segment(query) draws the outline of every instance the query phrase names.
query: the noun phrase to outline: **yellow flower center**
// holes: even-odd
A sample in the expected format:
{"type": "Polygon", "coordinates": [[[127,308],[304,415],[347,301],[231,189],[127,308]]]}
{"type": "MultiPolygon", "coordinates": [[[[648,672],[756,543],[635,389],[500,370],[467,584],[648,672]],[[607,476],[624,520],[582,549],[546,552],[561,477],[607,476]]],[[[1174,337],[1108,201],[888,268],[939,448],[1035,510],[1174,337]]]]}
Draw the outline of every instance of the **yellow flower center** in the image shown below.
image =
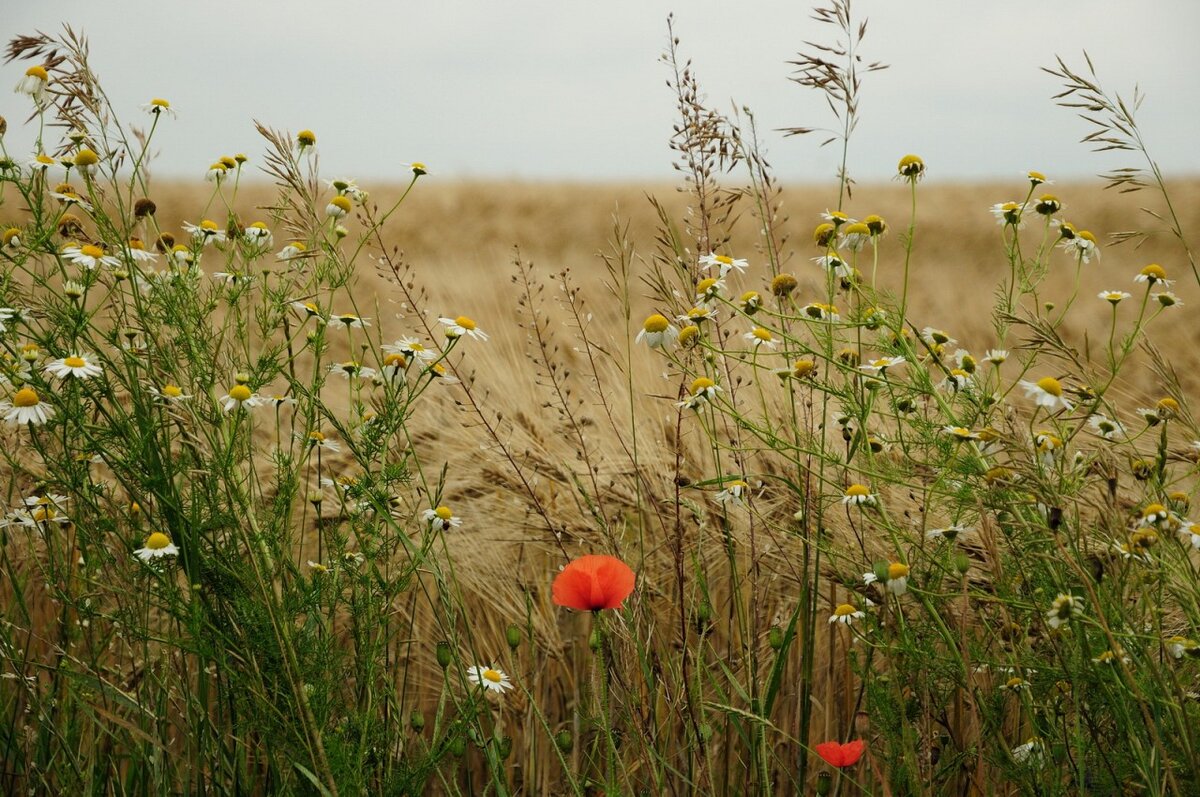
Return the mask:
{"type": "Polygon", "coordinates": [[[455,317],[455,324],[464,329],[470,331],[476,329],[476,323],[468,317],[464,316],[455,317]]]}
{"type": "Polygon", "coordinates": [[[870,229],[866,223],[860,222],[856,222],[846,226],[844,231],[846,235],[870,235],[870,229]]]}
{"type": "Polygon", "coordinates": [[[854,606],[848,603],[844,603],[837,606],[834,612],[835,616],[840,617],[844,617],[855,614],[856,610],[854,606]]]}
{"type": "Polygon", "coordinates": [[[51,157],[43,153],[36,155],[35,160],[40,164],[44,166],[49,166],[55,164],[55,160],[51,157]]]}
{"type": "Polygon", "coordinates": [[[48,80],[48,73],[45,67],[39,65],[30,67],[26,70],[25,75],[29,77],[34,77],[44,81],[48,80]]]}
{"type": "Polygon", "coordinates": [[[310,130],[301,130],[297,135],[297,140],[300,145],[305,146],[313,146],[316,142],[316,135],[310,130]]]}
{"type": "Polygon", "coordinates": [[[660,314],[653,314],[646,318],[643,325],[644,330],[649,333],[660,333],[665,331],[669,327],[669,322],[667,318],[660,314]]]}
{"type": "Polygon", "coordinates": [[[1156,503],[1152,503],[1145,507],[1142,514],[1143,518],[1153,518],[1165,514],[1167,510],[1162,504],[1156,503]]]}
{"type": "Polygon", "coordinates": [[[421,172],[423,173],[427,171],[427,168],[425,163],[417,161],[410,164],[411,168],[414,172],[421,172]]]}
{"type": "Polygon", "coordinates": [[[222,156],[219,160],[228,170],[233,170],[237,168],[238,163],[233,157],[227,156],[222,156]]]}
{"type": "Polygon", "coordinates": [[[717,278],[707,278],[697,283],[696,290],[698,294],[705,294],[717,284],[717,278]]]}
{"type": "Polygon", "coordinates": [[[716,261],[724,265],[732,265],[733,259],[728,256],[721,255],[714,257],[716,261]]]}
{"type": "Polygon", "coordinates": [[[160,98],[154,98],[150,101],[150,105],[157,107],[166,109],[170,107],[170,103],[168,100],[160,98]]]}
{"type": "Polygon", "coordinates": [[[160,550],[165,548],[171,544],[170,538],[165,534],[161,532],[154,532],[146,539],[145,547],[152,550],[160,550]]]}
{"type": "Polygon", "coordinates": [[[394,353],[386,356],[383,363],[385,367],[392,366],[399,368],[403,368],[407,366],[407,361],[403,354],[394,353]]]}
{"type": "Polygon", "coordinates": [[[1088,230],[1083,230],[1078,232],[1078,237],[1094,245],[1096,242],[1095,236],[1088,230]]]}
{"type": "Polygon", "coordinates": [[[183,395],[181,388],[173,384],[167,384],[162,388],[161,393],[169,398],[178,398],[183,395]]]}
{"type": "Polygon", "coordinates": [[[695,325],[687,325],[680,330],[679,337],[679,343],[686,346],[698,336],[699,332],[699,327],[695,325]]]}
{"type": "Polygon", "coordinates": [[[347,197],[340,195],[332,198],[329,204],[347,213],[351,210],[352,206],[351,202],[347,197]]]}
{"type": "Polygon", "coordinates": [[[434,511],[434,513],[439,520],[448,521],[453,517],[452,510],[446,506],[438,506],[434,511]]]}
{"type": "Polygon", "coordinates": [[[83,368],[86,364],[85,360],[81,357],[75,355],[71,355],[63,360],[64,365],[70,368],[83,368]]]}
{"type": "Polygon", "coordinates": [[[909,573],[909,569],[907,565],[900,563],[890,563],[888,569],[888,576],[889,580],[895,580],[900,578],[907,577],[909,573]]]}
{"type": "Polygon", "coordinates": [[[229,393],[229,397],[237,401],[243,402],[251,398],[252,392],[246,385],[239,384],[230,389],[229,393]]]}
{"type": "Polygon", "coordinates": [[[1153,280],[1166,280],[1166,273],[1164,268],[1157,264],[1149,264],[1142,269],[1140,273],[1143,276],[1153,280]]]}
{"type": "Polygon", "coordinates": [[[202,231],[206,233],[214,233],[219,230],[218,225],[212,220],[204,219],[199,226],[202,231]]]}
{"type": "Polygon", "coordinates": [[[1018,688],[1024,684],[1024,680],[1022,678],[1014,676],[1006,682],[1005,686],[1010,689],[1018,688]]]}
{"type": "Polygon", "coordinates": [[[819,246],[825,246],[831,241],[836,228],[832,223],[825,222],[820,224],[814,229],[813,236],[814,243],[819,246]]]}
{"type": "Polygon", "coordinates": [[[772,341],[773,337],[770,331],[760,327],[757,327],[752,330],[752,335],[757,339],[764,342],[768,342],[772,341]]]}
{"type": "Polygon", "coordinates": [[[80,247],[80,254],[95,259],[103,258],[103,250],[94,245],[89,244],[80,247]]]}
{"type": "Polygon", "coordinates": [[[216,171],[223,174],[228,170],[227,166],[223,163],[218,161],[210,165],[209,170],[212,171],[216,171]]]}
{"type": "Polygon", "coordinates": [[[310,440],[315,443],[319,443],[324,442],[326,438],[321,432],[317,431],[312,431],[309,436],[310,440]]]}
{"type": "Polygon", "coordinates": [[[1028,177],[1032,182],[1042,183],[1046,182],[1046,178],[1044,174],[1040,172],[1036,171],[1028,171],[1028,177]]]}
{"type": "Polygon", "coordinates": [[[802,379],[808,377],[815,371],[816,367],[815,363],[811,360],[797,360],[793,366],[794,375],[798,378],[802,379]]]}
{"type": "Polygon", "coordinates": [[[264,222],[258,221],[252,223],[249,227],[254,229],[263,230],[268,230],[267,226],[264,222]]]}
{"type": "Polygon", "coordinates": [[[503,677],[501,673],[495,669],[487,668],[483,672],[481,677],[493,683],[500,683],[503,677]]]}
{"type": "Polygon", "coordinates": [[[85,148],[79,151],[74,157],[74,164],[78,167],[85,167],[94,165],[99,162],[99,157],[97,153],[90,149],[85,148]]]}
{"type": "Polygon", "coordinates": [[[17,228],[8,228],[3,235],[3,244],[7,245],[20,236],[21,230],[17,228]]]}
{"type": "Polygon", "coordinates": [[[18,408],[33,407],[40,403],[40,399],[37,393],[31,388],[26,387],[19,390],[14,395],[12,401],[13,406],[18,408]]]}
{"type": "Polygon", "coordinates": [[[913,154],[907,154],[900,159],[898,166],[898,170],[901,175],[906,176],[913,176],[921,173],[924,169],[924,165],[923,161],[920,157],[913,154]]]}
{"type": "Polygon", "coordinates": [[[870,491],[866,486],[859,484],[852,484],[846,491],[845,495],[852,497],[865,497],[870,495],[870,491]]]}
{"type": "Polygon", "coordinates": [[[1169,413],[1173,414],[1178,412],[1180,408],[1178,402],[1174,399],[1170,397],[1162,397],[1156,404],[1156,408],[1161,412],[1169,413]]]}
{"type": "Polygon", "coordinates": [[[690,389],[692,395],[696,395],[715,387],[715,383],[711,379],[704,377],[696,378],[691,384],[690,389]]]}
{"type": "Polygon", "coordinates": [[[1056,379],[1052,377],[1043,377],[1036,382],[1036,385],[1044,392],[1055,397],[1061,397],[1063,394],[1063,389],[1060,382],[1056,379]]]}

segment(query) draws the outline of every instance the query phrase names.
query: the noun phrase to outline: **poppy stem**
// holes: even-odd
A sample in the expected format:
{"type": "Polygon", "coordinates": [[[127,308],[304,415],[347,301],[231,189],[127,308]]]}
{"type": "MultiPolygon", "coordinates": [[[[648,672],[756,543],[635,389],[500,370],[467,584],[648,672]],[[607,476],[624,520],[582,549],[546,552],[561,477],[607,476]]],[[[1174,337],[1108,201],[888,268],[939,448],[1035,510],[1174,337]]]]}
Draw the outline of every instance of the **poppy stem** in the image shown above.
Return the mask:
{"type": "Polygon", "coordinates": [[[595,673],[598,680],[598,691],[600,698],[601,721],[606,742],[605,767],[605,793],[609,795],[620,795],[616,782],[616,768],[617,754],[611,717],[610,686],[607,650],[607,638],[601,612],[593,611],[593,629],[591,637],[591,645],[596,657],[595,673]]]}

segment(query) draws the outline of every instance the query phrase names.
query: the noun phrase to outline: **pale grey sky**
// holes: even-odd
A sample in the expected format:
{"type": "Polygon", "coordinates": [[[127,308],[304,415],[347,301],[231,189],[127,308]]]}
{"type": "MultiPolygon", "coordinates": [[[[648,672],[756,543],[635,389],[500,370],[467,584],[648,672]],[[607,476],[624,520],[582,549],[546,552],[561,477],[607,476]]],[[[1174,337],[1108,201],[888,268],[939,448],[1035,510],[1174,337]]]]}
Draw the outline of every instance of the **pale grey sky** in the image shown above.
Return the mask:
{"type": "MultiPolygon", "coordinates": [[[[261,2],[141,0],[84,3],[77,0],[14,1],[4,16],[6,34],[59,31],[64,21],[89,36],[94,69],[127,122],[150,97],[169,98],[180,117],[159,126],[160,174],[200,177],[214,157],[243,150],[256,161],[262,149],[251,119],[293,131],[311,127],[318,136],[323,172],[370,182],[407,176],[399,163],[422,159],[438,176],[673,180],[667,143],[674,110],[659,57],[667,42],[666,15],[674,10],[682,54],[690,57],[711,103],[724,110],[747,104],[755,112],[777,174],[792,180],[831,179],[837,165],[833,148],[819,149],[817,136],[785,139],[773,129],[833,122],[820,97],[789,82],[789,61],[806,40],[829,41],[836,31],[812,21],[810,2],[679,0],[387,2],[383,0],[261,2]]],[[[854,14],[871,20],[861,53],[892,68],[864,77],[860,124],[851,145],[851,174],[861,182],[889,178],[901,154],[922,154],[933,176],[947,179],[1008,178],[1034,168],[1056,177],[1080,177],[1127,163],[1131,158],[1094,156],[1077,141],[1089,128],[1049,100],[1059,87],[1040,67],[1053,64],[1056,53],[1080,69],[1086,47],[1106,87],[1130,96],[1136,82],[1148,96],[1138,117],[1146,140],[1168,175],[1200,172],[1194,141],[1200,136],[1200,55],[1193,39],[1200,30],[1200,3],[1195,0],[1006,0],[856,0],[854,14]]],[[[28,110],[28,98],[2,91],[0,113],[10,119],[9,153],[30,147],[30,134],[13,131],[28,110]]],[[[28,64],[0,66],[0,87],[14,86],[28,64]]]]}

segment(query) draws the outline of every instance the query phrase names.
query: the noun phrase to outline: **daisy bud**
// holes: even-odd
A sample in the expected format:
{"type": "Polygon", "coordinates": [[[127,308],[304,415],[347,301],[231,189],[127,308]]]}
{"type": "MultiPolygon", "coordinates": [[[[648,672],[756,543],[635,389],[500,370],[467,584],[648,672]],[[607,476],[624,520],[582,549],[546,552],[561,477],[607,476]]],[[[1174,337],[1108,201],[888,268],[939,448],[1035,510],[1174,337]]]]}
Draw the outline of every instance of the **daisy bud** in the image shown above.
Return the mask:
{"type": "Polygon", "coordinates": [[[922,177],[925,170],[925,166],[923,161],[920,157],[913,154],[908,154],[901,158],[898,165],[898,175],[914,182],[918,181],[922,177]]]}

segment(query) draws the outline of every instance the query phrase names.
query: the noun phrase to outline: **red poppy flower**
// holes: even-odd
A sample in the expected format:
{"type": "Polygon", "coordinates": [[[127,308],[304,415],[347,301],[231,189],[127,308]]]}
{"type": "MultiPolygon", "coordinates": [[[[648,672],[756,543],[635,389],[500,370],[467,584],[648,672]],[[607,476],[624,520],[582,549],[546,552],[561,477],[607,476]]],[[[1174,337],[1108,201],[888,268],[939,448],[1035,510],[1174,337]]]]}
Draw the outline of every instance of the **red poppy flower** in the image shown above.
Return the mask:
{"type": "Polygon", "coordinates": [[[833,741],[824,742],[816,745],[815,750],[824,761],[836,767],[843,768],[855,765],[859,760],[865,748],[864,740],[857,739],[843,744],[833,741]]]}
{"type": "Polygon", "coordinates": [[[605,555],[585,555],[572,561],[555,577],[552,587],[552,598],[556,605],[582,610],[594,611],[618,608],[634,589],[635,575],[631,568],[619,559],[605,555]]]}

